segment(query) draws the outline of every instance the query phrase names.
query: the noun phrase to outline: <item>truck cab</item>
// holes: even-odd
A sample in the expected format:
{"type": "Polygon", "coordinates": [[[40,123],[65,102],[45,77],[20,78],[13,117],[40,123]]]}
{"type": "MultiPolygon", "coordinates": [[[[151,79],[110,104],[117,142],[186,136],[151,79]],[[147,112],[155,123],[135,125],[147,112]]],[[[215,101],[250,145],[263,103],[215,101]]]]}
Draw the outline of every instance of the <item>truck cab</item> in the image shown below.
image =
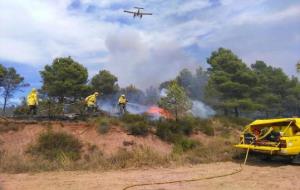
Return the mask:
{"type": "Polygon", "coordinates": [[[240,136],[240,140],[239,144],[235,145],[236,148],[245,149],[249,149],[250,151],[257,152],[267,155],[275,155],[288,156],[292,158],[299,156],[300,152],[300,118],[284,118],[280,119],[272,119],[256,120],[248,125],[246,126],[244,130],[240,136]]]}

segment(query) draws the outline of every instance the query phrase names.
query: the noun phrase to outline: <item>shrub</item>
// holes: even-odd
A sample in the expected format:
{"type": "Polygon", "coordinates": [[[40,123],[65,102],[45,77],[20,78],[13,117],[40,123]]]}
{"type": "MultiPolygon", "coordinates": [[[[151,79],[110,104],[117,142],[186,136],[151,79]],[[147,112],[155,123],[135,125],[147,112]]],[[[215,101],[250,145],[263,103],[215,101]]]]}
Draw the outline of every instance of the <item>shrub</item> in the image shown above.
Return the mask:
{"type": "Polygon", "coordinates": [[[120,126],[121,124],[120,120],[119,119],[115,117],[111,117],[110,120],[110,124],[116,126],[120,126]]]}
{"type": "Polygon", "coordinates": [[[97,128],[97,132],[101,134],[104,134],[108,132],[110,128],[109,123],[107,121],[103,120],[102,122],[101,120],[97,128]]]}
{"type": "Polygon", "coordinates": [[[209,136],[214,136],[214,130],[212,126],[208,125],[203,125],[200,127],[200,131],[209,136]]]}
{"type": "Polygon", "coordinates": [[[164,120],[166,121],[161,121],[157,122],[157,124],[156,135],[165,141],[174,142],[174,137],[176,140],[177,136],[187,135],[190,135],[193,131],[194,130],[193,123],[187,120],[183,120],[176,122],[177,121],[168,120],[164,120]]]}
{"type": "Polygon", "coordinates": [[[146,136],[149,132],[149,128],[147,124],[143,122],[137,122],[139,123],[128,124],[127,129],[130,134],[138,136],[146,136]]]}
{"type": "Polygon", "coordinates": [[[148,120],[147,116],[145,115],[128,114],[127,114],[124,114],[122,118],[122,122],[123,121],[126,123],[130,123],[141,122],[145,122],[145,124],[148,120]]]}
{"type": "Polygon", "coordinates": [[[171,142],[174,135],[171,129],[172,127],[171,123],[167,122],[159,122],[157,125],[156,134],[159,138],[165,141],[167,141],[171,142]]]}
{"type": "Polygon", "coordinates": [[[78,160],[80,157],[80,153],[82,146],[82,145],[78,139],[77,139],[73,136],[72,135],[61,132],[57,132],[47,131],[46,133],[42,133],[39,137],[36,144],[30,147],[27,152],[33,155],[40,156],[48,160],[63,160],[67,159],[74,160],[78,160]]]}
{"type": "Polygon", "coordinates": [[[45,115],[49,117],[54,117],[62,114],[64,109],[64,105],[53,100],[47,99],[45,99],[39,103],[38,110],[38,114],[45,115]]]}
{"type": "Polygon", "coordinates": [[[26,106],[21,106],[17,107],[14,111],[13,114],[17,116],[27,115],[29,111],[28,107],[26,106]]]}
{"type": "Polygon", "coordinates": [[[187,116],[183,119],[178,121],[176,124],[177,127],[176,127],[179,132],[185,134],[185,135],[189,135],[192,134],[193,131],[197,121],[195,120],[197,119],[191,116],[187,116]]]}
{"type": "Polygon", "coordinates": [[[195,148],[200,144],[198,141],[186,138],[187,137],[181,137],[177,139],[178,140],[174,142],[175,144],[173,148],[173,152],[178,153],[182,153],[195,148]]]}
{"type": "Polygon", "coordinates": [[[200,131],[209,136],[214,136],[214,128],[212,126],[212,122],[210,120],[206,119],[200,119],[198,118],[195,123],[195,128],[200,131]]]}

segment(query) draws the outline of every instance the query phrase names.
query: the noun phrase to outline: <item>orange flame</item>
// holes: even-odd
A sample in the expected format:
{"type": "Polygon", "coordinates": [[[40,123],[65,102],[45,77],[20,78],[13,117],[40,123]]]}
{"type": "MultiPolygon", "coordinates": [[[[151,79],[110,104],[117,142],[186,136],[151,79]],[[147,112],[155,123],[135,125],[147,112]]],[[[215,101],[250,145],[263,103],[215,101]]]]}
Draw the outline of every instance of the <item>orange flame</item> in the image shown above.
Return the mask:
{"type": "Polygon", "coordinates": [[[148,114],[155,116],[162,117],[168,119],[174,119],[173,115],[168,111],[164,109],[157,106],[151,106],[147,111],[148,114]]]}

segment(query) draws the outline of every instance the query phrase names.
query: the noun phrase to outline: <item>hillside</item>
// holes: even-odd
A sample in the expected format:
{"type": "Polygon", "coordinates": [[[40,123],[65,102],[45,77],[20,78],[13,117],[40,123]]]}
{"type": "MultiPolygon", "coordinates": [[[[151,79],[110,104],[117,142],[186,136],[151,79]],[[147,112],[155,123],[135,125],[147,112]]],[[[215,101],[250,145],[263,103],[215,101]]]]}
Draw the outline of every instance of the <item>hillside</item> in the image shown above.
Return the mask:
{"type": "MultiPolygon", "coordinates": [[[[216,118],[208,120],[198,121],[201,127],[188,128],[189,125],[182,123],[182,128],[179,130],[177,125],[171,132],[166,126],[172,128],[173,122],[159,122],[145,121],[142,116],[132,116],[121,119],[106,116],[90,119],[86,121],[29,121],[15,120],[1,121],[0,130],[0,162],[1,164],[0,171],[7,172],[18,172],[60,170],[60,169],[69,170],[102,169],[151,167],[161,166],[168,167],[174,165],[196,164],[216,161],[231,160],[237,154],[232,145],[237,141],[239,132],[238,125],[220,118],[216,118]],[[67,134],[80,143],[79,154],[78,159],[73,160],[68,157],[68,152],[59,152],[54,159],[45,157],[42,153],[37,153],[33,151],[34,147],[38,144],[41,136],[47,134],[57,134],[67,134]],[[184,133],[179,131],[188,131],[184,133]],[[212,129],[210,125],[214,126],[212,129]]],[[[43,147],[47,152],[56,151],[51,144],[43,147]]],[[[52,141],[52,145],[57,143],[52,141]]]]}

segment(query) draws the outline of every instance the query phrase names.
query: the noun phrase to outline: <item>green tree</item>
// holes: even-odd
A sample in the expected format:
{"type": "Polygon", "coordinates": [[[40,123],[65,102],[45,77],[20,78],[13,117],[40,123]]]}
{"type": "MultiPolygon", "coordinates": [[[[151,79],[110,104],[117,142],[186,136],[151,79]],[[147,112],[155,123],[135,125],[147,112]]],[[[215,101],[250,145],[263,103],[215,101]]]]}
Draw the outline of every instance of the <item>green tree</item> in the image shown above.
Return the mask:
{"type": "Polygon", "coordinates": [[[283,72],[281,68],[275,68],[271,66],[268,66],[265,62],[261,61],[257,61],[251,65],[252,70],[254,71],[257,77],[258,81],[256,87],[254,88],[255,92],[253,99],[256,102],[261,105],[260,110],[265,113],[265,117],[276,116],[281,116],[288,113],[294,113],[296,109],[295,107],[298,103],[297,102],[297,96],[298,89],[297,91],[298,80],[295,78],[291,79],[283,72]]]}
{"type": "Polygon", "coordinates": [[[171,112],[175,117],[176,121],[182,117],[186,115],[187,111],[191,109],[192,105],[191,101],[189,100],[187,95],[183,88],[179,85],[178,84],[178,83],[174,81],[172,82],[171,82],[167,88],[167,96],[160,99],[158,105],[163,108],[171,112]]]}
{"type": "Polygon", "coordinates": [[[74,99],[78,98],[82,96],[82,91],[86,90],[85,84],[86,85],[88,77],[88,73],[86,68],[82,65],[75,61],[70,57],[64,58],[58,58],[54,59],[52,65],[46,65],[43,71],[40,72],[42,79],[43,84],[42,89],[48,96],[56,98],[62,103],[66,97],[74,99]]]}
{"type": "Polygon", "coordinates": [[[180,86],[182,86],[185,90],[188,96],[192,99],[204,101],[203,100],[205,88],[207,84],[208,79],[207,72],[203,71],[203,70],[200,66],[196,71],[196,73],[194,74],[190,71],[187,69],[185,69],[181,70],[179,74],[176,78],[176,80],[180,86]]]}
{"type": "Polygon", "coordinates": [[[116,93],[119,89],[119,87],[117,83],[118,79],[118,78],[106,70],[103,70],[101,71],[91,79],[91,84],[93,88],[94,91],[96,91],[106,94],[104,95],[108,95],[116,93]]]}
{"type": "Polygon", "coordinates": [[[300,60],[299,60],[296,65],[296,70],[298,75],[298,79],[300,79],[299,77],[300,73],[300,60]]]}
{"type": "Polygon", "coordinates": [[[167,80],[169,81],[162,82],[159,86],[159,90],[166,89],[167,89],[170,84],[175,81],[176,82],[178,81],[174,80],[167,80]]]}
{"type": "Polygon", "coordinates": [[[6,110],[7,104],[10,98],[12,98],[15,92],[28,85],[24,83],[24,78],[19,74],[18,74],[14,68],[8,68],[4,70],[3,69],[2,83],[3,93],[2,91],[2,96],[4,100],[3,103],[3,111],[5,114],[6,110]]]}
{"type": "Polygon", "coordinates": [[[0,89],[2,87],[3,83],[4,76],[6,71],[6,69],[1,63],[0,65],[0,89]]]}
{"type": "Polygon", "coordinates": [[[240,114],[240,110],[244,110],[248,111],[256,108],[256,104],[252,101],[251,96],[253,92],[252,89],[256,84],[257,81],[255,73],[250,70],[244,62],[240,59],[229,49],[219,48],[218,51],[214,51],[211,56],[207,59],[207,63],[211,66],[208,71],[210,76],[206,90],[207,99],[210,100],[207,102],[213,103],[214,108],[220,108],[224,110],[225,116],[232,111],[237,118],[240,114]]]}
{"type": "Polygon", "coordinates": [[[297,72],[300,72],[300,60],[299,60],[296,65],[297,72]]]}
{"type": "Polygon", "coordinates": [[[300,84],[298,78],[294,77],[293,76],[290,82],[290,87],[286,90],[288,91],[288,95],[284,98],[283,103],[282,101],[284,107],[290,114],[291,115],[295,116],[300,114],[300,84]]]}
{"type": "Polygon", "coordinates": [[[192,93],[193,87],[194,87],[193,84],[195,80],[193,75],[190,70],[186,69],[182,69],[184,70],[181,70],[179,74],[176,78],[177,83],[182,87],[185,89],[186,94],[190,97],[192,93]]]}

